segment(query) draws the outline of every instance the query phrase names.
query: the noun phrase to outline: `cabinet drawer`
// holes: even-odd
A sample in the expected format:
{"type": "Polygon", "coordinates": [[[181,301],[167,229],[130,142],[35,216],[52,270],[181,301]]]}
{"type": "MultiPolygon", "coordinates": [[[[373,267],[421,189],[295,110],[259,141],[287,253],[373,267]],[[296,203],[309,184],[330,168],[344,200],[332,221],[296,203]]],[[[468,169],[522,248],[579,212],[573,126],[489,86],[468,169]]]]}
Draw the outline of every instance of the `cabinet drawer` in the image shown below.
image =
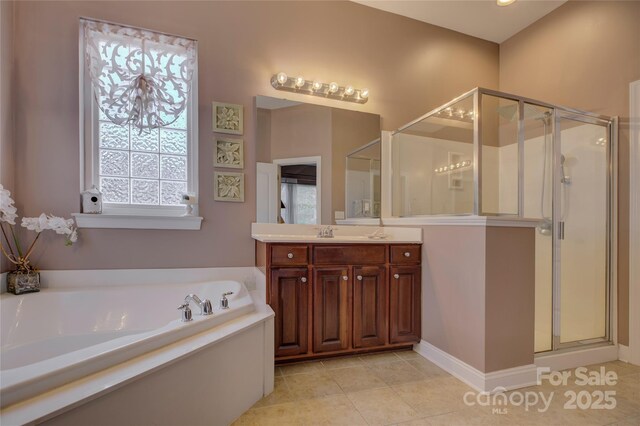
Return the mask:
{"type": "Polygon", "coordinates": [[[421,245],[392,245],[390,248],[390,263],[395,264],[417,264],[421,262],[421,245]]]}
{"type": "Polygon", "coordinates": [[[293,265],[306,265],[308,262],[308,246],[304,245],[274,245],[271,249],[271,264],[274,265],[288,266],[293,265]]]}
{"type": "Polygon", "coordinates": [[[386,249],[384,245],[341,245],[337,246],[327,245],[319,245],[313,247],[313,262],[317,265],[345,265],[356,264],[360,265],[377,264],[384,264],[386,261],[386,249]]]}

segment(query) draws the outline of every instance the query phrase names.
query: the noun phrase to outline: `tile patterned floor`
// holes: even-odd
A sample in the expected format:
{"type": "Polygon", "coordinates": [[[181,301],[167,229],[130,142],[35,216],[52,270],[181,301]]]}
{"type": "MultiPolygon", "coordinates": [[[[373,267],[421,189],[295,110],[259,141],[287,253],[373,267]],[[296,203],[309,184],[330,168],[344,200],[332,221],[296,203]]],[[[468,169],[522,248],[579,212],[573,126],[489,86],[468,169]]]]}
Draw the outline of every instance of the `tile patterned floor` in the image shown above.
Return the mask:
{"type": "MultiPolygon", "coordinates": [[[[640,368],[617,361],[600,365],[618,374],[618,383],[614,386],[578,386],[575,382],[575,371],[565,386],[553,386],[547,382],[537,386],[519,390],[533,396],[542,394],[548,400],[553,391],[553,396],[547,410],[543,411],[544,403],[540,402],[528,409],[512,404],[500,407],[504,411],[496,413],[496,406],[466,405],[463,396],[472,389],[411,350],[362,356],[355,356],[276,367],[274,392],[257,403],[233,424],[238,425],[402,425],[406,426],[467,425],[545,425],[593,425],[640,426],[640,368]],[[612,410],[602,409],[571,410],[563,408],[568,399],[564,392],[583,392],[582,403],[586,403],[587,398],[598,399],[595,395],[606,390],[615,391],[616,408],[612,410]]],[[[518,402],[517,390],[504,394],[518,402]]],[[[589,372],[598,370],[599,366],[589,366],[589,372]]]]}

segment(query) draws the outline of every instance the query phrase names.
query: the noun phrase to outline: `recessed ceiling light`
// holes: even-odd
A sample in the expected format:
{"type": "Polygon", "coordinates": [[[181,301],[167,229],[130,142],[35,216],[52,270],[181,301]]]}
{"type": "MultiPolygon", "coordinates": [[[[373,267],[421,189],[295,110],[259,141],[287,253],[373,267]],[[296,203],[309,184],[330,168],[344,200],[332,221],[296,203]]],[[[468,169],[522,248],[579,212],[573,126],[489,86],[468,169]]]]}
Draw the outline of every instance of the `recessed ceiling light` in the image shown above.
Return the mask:
{"type": "Polygon", "coordinates": [[[496,0],[498,6],[507,6],[515,2],[517,0],[496,0]]]}

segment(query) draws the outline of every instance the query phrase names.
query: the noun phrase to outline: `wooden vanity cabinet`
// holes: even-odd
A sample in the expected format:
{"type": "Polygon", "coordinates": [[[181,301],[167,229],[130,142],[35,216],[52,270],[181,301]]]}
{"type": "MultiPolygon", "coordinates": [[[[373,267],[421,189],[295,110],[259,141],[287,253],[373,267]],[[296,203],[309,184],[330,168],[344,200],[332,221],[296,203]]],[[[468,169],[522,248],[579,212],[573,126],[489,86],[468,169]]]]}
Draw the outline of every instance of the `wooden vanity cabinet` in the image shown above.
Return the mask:
{"type": "Polygon", "coordinates": [[[350,344],[351,302],[351,283],[348,267],[319,267],[313,269],[313,352],[318,353],[338,351],[348,349],[350,344]]]}
{"type": "Polygon", "coordinates": [[[387,333],[388,325],[387,305],[388,297],[387,267],[382,266],[361,266],[353,268],[354,283],[353,288],[353,348],[366,348],[382,346],[388,343],[387,333]]]}
{"type": "Polygon", "coordinates": [[[390,271],[391,278],[389,285],[389,333],[390,343],[416,342],[420,340],[421,328],[421,270],[420,266],[391,266],[390,271]]]}
{"type": "Polygon", "coordinates": [[[309,284],[307,268],[278,268],[271,268],[270,275],[271,297],[269,303],[275,313],[275,350],[276,356],[287,356],[304,354],[308,352],[309,301],[309,284]]]}
{"type": "Polygon", "coordinates": [[[276,362],[364,352],[409,346],[420,341],[421,308],[420,289],[421,261],[421,244],[318,244],[264,243],[257,241],[256,246],[256,265],[264,271],[267,278],[267,301],[275,312],[275,350],[276,362]]]}

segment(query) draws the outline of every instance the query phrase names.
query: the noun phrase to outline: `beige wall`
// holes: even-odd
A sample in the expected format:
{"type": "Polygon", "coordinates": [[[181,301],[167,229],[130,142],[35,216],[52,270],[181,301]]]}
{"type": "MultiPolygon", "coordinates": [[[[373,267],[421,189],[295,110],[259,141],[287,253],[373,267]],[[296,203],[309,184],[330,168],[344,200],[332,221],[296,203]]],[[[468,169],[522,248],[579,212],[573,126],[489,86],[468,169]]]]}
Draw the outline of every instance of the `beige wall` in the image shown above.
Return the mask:
{"type": "Polygon", "coordinates": [[[332,168],[331,163],[332,158],[331,153],[331,108],[307,104],[302,104],[290,107],[271,110],[271,160],[301,157],[317,156],[321,157],[321,223],[331,223],[331,197],[332,183],[331,172],[332,168]]]}
{"type": "MultiPolygon", "coordinates": [[[[13,165],[14,149],[12,109],[11,101],[13,92],[11,82],[13,47],[13,2],[3,0],[0,4],[0,183],[4,188],[14,192],[14,170],[13,165]]],[[[9,263],[4,256],[0,255],[0,273],[10,269],[9,263]]]]}
{"type": "Polygon", "coordinates": [[[334,212],[341,211],[345,212],[345,183],[346,155],[356,149],[376,139],[380,138],[380,116],[373,114],[363,114],[347,110],[334,108],[332,112],[332,187],[331,195],[332,213],[331,221],[322,223],[334,223],[334,212]]]}
{"type": "Polygon", "coordinates": [[[486,232],[485,310],[485,372],[489,372],[531,364],[534,360],[534,320],[535,298],[535,228],[487,227],[486,232]]]}
{"type": "Polygon", "coordinates": [[[86,16],[193,37],[199,41],[199,164],[200,212],[204,219],[201,231],[107,230],[82,230],[79,243],[71,249],[62,248],[58,239],[45,240],[34,259],[42,269],[243,266],[254,264],[253,243],[250,237],[250,224],[255,218],[255,136],[254,95],[283,96],[269,84],[270,76],[281,69],[290,74],[349,83],[372,90],[368,104],[357,105],[293,94],[287,98],[381,114],[383,129],[393,129],[459,94],[476,86],[498,87],[498,45],[350,2],[165,2],[33,1],[15,3],[15,136],[20,142],[15,155],[17,169],[22,170],[16,189],[19,205],[28,216],[45,211],[61,216],[79,211],[78,74],[78,17],[86,16]],[[213,100],[243,104],[245,108],[245,203],[213,202],[211,104],[213,100]]]}
{"type": "Polygon", "coordinates": [[[534,363],[534,279],[535,251],[534,228],[485,227],[481,226],[437,226],[423,226],[422,301],[422,339],[475,368],[485,373],[534,363]]]}
{"type": "Polygon", "coordinates": [[[611,1],[607,2],[569,2],[500,45],[500,90],[607,115],[620,117],[619,139],[618,244],[618,338],[621,343],[628,344],[629,222],[629,83],[640,78],[640,1],[611,1]]]}
{"type": "Polygon", "coordinates": [[[486,232],[483,226],[423,226],[422,271],[422,338],[442,350],[481,371],[485,369],[485,284],[485,260],[486,232]]]}

